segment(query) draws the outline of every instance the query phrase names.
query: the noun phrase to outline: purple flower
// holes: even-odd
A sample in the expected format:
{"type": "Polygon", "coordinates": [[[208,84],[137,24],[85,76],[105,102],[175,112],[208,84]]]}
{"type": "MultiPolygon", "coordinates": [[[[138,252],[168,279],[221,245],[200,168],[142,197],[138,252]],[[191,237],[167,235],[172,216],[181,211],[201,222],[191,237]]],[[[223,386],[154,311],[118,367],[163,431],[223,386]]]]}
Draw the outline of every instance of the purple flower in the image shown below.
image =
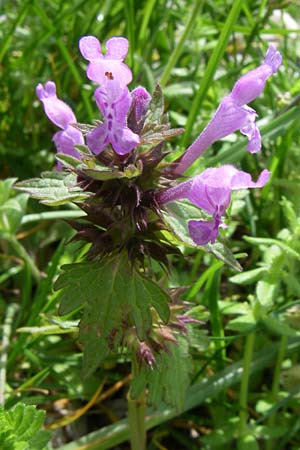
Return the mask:
{"type": "Polygon", "coordinates": [[[188,224],[189,232],[194,242],[199,245],[204,245],[210,242],[214,243],[219,233],[219,227],[226,227],[222,220],[231,200],[231,191],[242,189],[263,187],[269,179],[270,172],[264,169],[256,182],[252,181],[250,174],[240,171],[231,165],[225,165],[218,168],[209,168],[200,174],[189,180],[157,194],[157,201],[162,204],[179,199],[186,198],[212,216],[212,221],[190,220],[188,224]]]}
{"type": "Polygon", "coordinates": [[[57,98],[55,82],[49,81],[44,86],[41,84],[37,84],[36,91],[37,96],[43,104],[45,112],[50,121],[63,130],[58,132],[53,136],[53,140],[56,146],[58,152],[70,155],[80,160],[80,156],[74,147],[76,145],[80,145],[84,144],[82,133],[71,125],[72,123],[76,123],[76,118],[71,108],[64,102],[57,98]]]}
{"type": "Polygon", "coordinates": [[[87,143],[91,150],[97,155],[104,150],[110,143],[118,155],[125,155],[131,152],[137,146],[140,141],[138,135],[128,128],[127,123],[127,114],[131,104],[131,97],[127,87],[121,88],[119,81],[107,79],[103,86],[99,87],[95,92],[95,96],[97,104],[103,116],[103,123],[97,126],[92,132],[88,133],[86,137],[87,143]]]}
{"type": "Polygon", "coordinates": [[[248,137],[248,142],[247,148],[252,154],[261,150],[261,137],[255,121],[257,115],[254,109],[246,105],[261,94],[268,78],[277,71],[282,61],[280,53],[271,45],[267,52],[263,64],[241,77],[236,83],[231,93],[222,100],[213,118],[192,145],[186,151],[179,161],[175,170],[178,175],[183,173],[212,143],[238,130],[248,137]]]}
{"type": "Polygon", "coordinates": [[[135,110],[135,112],[136,120],[139,122],[145,114],[148,108],[149,104],[151,100],[151,96],[150,95],[145,88],[144,88],[140,86],[136,88],[131,92],[132,100],[132,106],[135,110]]]}
{"type": "Polygon", "coordinates": [[[90,62],[87,69],[87,75],[89,79],[101,85],[105,83],[108,78],[112,80],[118,80],[119,84],[123,87],[127,86],[132,80],[132,75],[131,71],[127,65],[122,62],[126,56],[128,51],[128,40],[122,37],[113,37],[106,42],[106,54],[103,56],[101,49],[101,45],[98,39],[92,36],[83,36],[79,42],[79,46],[82,56],[90,62]]]}

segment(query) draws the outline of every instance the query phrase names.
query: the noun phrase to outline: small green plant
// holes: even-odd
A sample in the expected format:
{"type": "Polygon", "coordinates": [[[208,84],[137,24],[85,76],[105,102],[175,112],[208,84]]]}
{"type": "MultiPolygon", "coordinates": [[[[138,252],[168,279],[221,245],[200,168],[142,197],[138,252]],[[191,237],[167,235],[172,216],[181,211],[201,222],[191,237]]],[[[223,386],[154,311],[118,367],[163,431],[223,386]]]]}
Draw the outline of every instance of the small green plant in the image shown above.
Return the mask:
{"type": "Polygon", "coordinates": [[[42,450],[47,448],[47,444],[51,437],[51,433],[40,429],[43,425],[45,416],[45,411],[37,410],[34,406],[17,403],[14,407],[7,411],[0,407],[0,441],[1,449],[6,450],[42,450]]]}

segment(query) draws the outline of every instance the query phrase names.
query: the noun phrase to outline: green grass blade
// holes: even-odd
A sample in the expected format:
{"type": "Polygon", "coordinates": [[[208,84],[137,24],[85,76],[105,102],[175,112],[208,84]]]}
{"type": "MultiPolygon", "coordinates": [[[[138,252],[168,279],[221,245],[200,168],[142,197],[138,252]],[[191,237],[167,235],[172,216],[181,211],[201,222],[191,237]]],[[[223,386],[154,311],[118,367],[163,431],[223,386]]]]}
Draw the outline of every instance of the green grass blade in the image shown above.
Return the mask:
{"type": "Polygon", "coordinates": [[[145,4],[144,10],[143,13],[143,19],[139,34],[138,41],[142,42],[146,41],[147,35],[147,29],[152,12],[156,2],[156,0],[148,0],[145,4]]]}
{"type": "Polygon", "coordinates": [[[12,25],[12,26],[9,32],[4,38],[3,42],[0,48],[0,63],[1,63],[9,47],[14,35],[14,33],[17,27],[20,26],[25,18],[31,2],[30,1],[26,1],[23,5],[23,7],[21,8],[19,13],[12,25]]]}
{"type": "Polygon", "coordinates": [[[133,0],[127,0],[124,4],[124,8],[125,12],[127,27],[127,34],[129,41],[129,53],[127,61],[127,62],[130,68],[131,67],[133,74],[135,74],[135,57],[134,59],[135,51],[135,28],[134,11],[134,7],[133,0]]]}
{"type": "Polygon", "coordinates": [[[185,127],[186,131],[183,137],[182,142],[183,147],[185,147],[189,141],[193,125],[200,107],[204,99],[210,84],[213,78],[217,68],[226,48],[228,41],[238,17],[244,0],[235,0],[225,23],[217,44],[211,56],[200,84],[199,89],[192,104],[189,116],[185,127]]]}
{"type": "Polygon", "coordinates": [[[9,243],[19,257],[23,259],[30,269],[33,277],[36,281],[40,281],[40,273],[35,263],[21,243],[17,240],[15,236],[10,235],[6,234],[3,233],[4,237],[9,243]]]}
{"type": "MultiPolygon", "coordinates": [[[[57,45],[60,50],[63,57],[67,65],[75,80],[79,87],[83,85],[83,79],[67,47],[61,38],[57,37],[56,40],[57,45]]],[[[37,1],[35,1],[33,7],[33,8],[36,13],[41,19],[51,34],[56,35],[56,30],[51,21],[48,17],[44,11],[39,5],[37,1]]],[[[81,94],[89,119],[93,121],[94,115],[93,109],[92,107],[86,91],[84,89],[80,89],[81,94]]]]}
{"type": "Polygon", "coordinates": [[[182,51],[183,46],[185,41],[187,37],[194,25],[198,15],[200,7],[202,4],[202,0],[197,0],[191,13],[190,17],[182,34],[174,50],[171,55],[162,75],[160,80],[160,84],[162,87],[165,86],[170,76],[172,70],[176,64],[179,57],[182,51]]]}
{"type": "MultiPolygon", "coordinates": [[[[222,322],[222,318],[218,303],[219,299],[219,295],[221,278],[221,268],[219,268],[219,264],[214,264],[215,269],[211,275],[208,279],[206,284],[205,295],[206,303],[210,313],[211,332],[213,337],[220,338],[224,338],[224,332],[222,322]]],[[[218,370],[223,370],[226,356],[226,352],[222,340],[215,340],[216,359],[215,357],[218,370]]]]}

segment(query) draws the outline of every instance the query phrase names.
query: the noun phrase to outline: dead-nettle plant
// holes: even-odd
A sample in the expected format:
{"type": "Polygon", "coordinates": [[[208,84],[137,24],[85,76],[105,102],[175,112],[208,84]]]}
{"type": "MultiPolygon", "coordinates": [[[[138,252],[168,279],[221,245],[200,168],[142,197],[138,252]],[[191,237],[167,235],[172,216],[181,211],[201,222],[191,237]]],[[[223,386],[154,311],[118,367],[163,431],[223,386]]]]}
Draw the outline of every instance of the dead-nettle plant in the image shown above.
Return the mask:
{"type": "Polygon", "coordinates": [[[271,45],[262,64],[239,79],[230,94],[222,100],[213,118],[193,144],[176,160],[171,163],[165,161],[164,141],[183,132],[183,129],[171,129],[164,106],[161,88],[157,86],[152,96],[142,86],[130,91],[128,86],[132,79],[131,71],[124,61],[128,51],[128,41],[122,37],[113,37],[106,42],[106,54],[102,53],[100,42],[95,37],[86,36],[80,39],[79,47],[82,55],[88,62],[87,77],[98,85],[94,94],[101,116],[91,124],[78,123],[72,109],[57,97],[55,83],[51,81],[37,85],[36,92],[49,119],[61,129],[52,137],[57,149],[57,171],[42,173],[41,178],[18,183],[17,187],[48,205],[58,205],[73,201],[86,215],[69,223],[77,231],[72,239],[89,243],[88,249],[82,262],[64,266],[54,288],[59,291],[60,312],[63,316],[82,306],[80,338],[84,351],[83,372],[88,377],[108,357],[123,349],[132,360],[133,382],[128,398],[132,448],[142,450],[145,440],[144,417],[145,391],[154,402],[160,395],[179,406],[185,395],[178,395],[187,385],[189,363],[182,364],[181,358],[186,350],[184,342],[189,323],[196,322],[186,311],[187,305],[179,299],[178,291],[166,291],[156,280],[150,263],[154,260],[167,269],[170,255],[178,253],[179,249],[174,242],[183,241],[191,246],[201,246],[235,268],[240,268],[230,252],[219,239],[220,229],[225,228],[224,218],[234,190],[263,187],[269,178],[269,170],[263,170],[255,183],[250,175],[230,165],[207,169],[193,178],[177,182],[186,170],[212,143],[239,129],[248,139],[248,150],[253,154],[261,149],[261,136],[255,123],[256,112],[247,104],[261,94],[268,78],[277,71],[281,63],[281,54],[271,45]],[[163,378],[164,383],[157,383],[158,377],[163,378]],[[151,393],[152,383],[157,387],[151,393]]]}

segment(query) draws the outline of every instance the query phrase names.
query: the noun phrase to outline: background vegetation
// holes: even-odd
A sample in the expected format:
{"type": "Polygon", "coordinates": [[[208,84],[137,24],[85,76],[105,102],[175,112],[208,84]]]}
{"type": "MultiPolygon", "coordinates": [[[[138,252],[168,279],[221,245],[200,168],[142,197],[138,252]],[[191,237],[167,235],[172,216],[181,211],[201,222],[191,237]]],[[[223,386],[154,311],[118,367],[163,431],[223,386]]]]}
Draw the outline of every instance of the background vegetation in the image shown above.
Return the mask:
{"type": "MultiPolygon", "coordinates": [[[[85,34],[96,35],[102,42],[114,35],[125,35],[131,43],[127,62],[134,74],[132,88],[142,83],[151,93],[158,81],[162,86],[172,125],[186,127],[186,134],[170,145],[172,160],[194,139],[212,116],[221,98],[228,93],[239,76],[260,63],[270,42],[274,43],[283,55],[283,65],[278,74],[269,80],[263,95],[253,103],[259,115],[263,141],[263,151],[254,158],[245,151],[245,138],[237,134],[213,145],[188,171],[193,174],[213,165],[230,162],[256,175],[264,166],[272,171],[271,181],[262,191],[239,194],[233,201],[226,240],[245,270],[239,274],[204,252],[182,248],[182,256],[174,258],[170,287],[186,286],[185,299],[199,306],[198,315],[204,323],[191,334],[189,342],[192,359],[192,378],[183,403],[177,409],[162,402],[153,407],[156,413],[148,417],[149,449],[300,449],[300,366],[298,361],[300,345],[300,284],[299,280],[300,236],[299,63],[300,9],[297,1],[240,1],[108,0],[104,1],[84,0],[16,0],[2,2],[0,20],[0,161],[0,324],[0,403],[6,408],[0,417],[0,441],[8,448],[43,448],[49,435],[39,430],[44,419],[41,410],[46,411],[46,426],[52,433],[51,446],[63,449],[128,449],[128,428],[125,409],[130,369],[125,355],[109,361],[88,380],[81,380],[81,349],[76,338],[79,312],[63,321],[57,315],[56,293],[51,290],[61,265],[78,259],[79,244],[65,245],[73,233],[62,219],[72,217],[73,209],[49,209],[12,190],[13,178],[27,179],[53,167],[55,151],[51,140],[54,130],[34,95],[37,82],[55,81],[61,98],[73,107],[79,122],[88,122],[100,116],[93,100],[93,89],[86,79],[85,64],[78,51],[78,39],[85,34]]],[[[175,393],[180,380],[174,376],[175,393]]]]}

